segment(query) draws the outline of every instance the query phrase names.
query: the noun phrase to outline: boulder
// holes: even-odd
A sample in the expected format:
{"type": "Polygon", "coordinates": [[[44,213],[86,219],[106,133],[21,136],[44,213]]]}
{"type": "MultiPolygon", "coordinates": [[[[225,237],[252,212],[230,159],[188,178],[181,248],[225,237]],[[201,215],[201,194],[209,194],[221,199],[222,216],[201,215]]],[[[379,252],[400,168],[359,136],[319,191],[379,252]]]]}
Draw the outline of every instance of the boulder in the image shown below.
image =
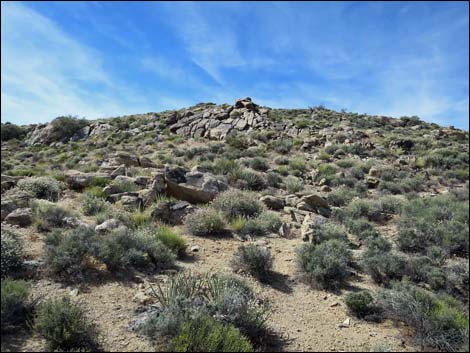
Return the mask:
{"type": "Polygon", "coordinates": [[[324,208],[328,209],[330,208],[328,203],[325,199],[318,195],[314,194],[311,194],[301,197],[297,206],[298,209],[312,212],[316,212],[318,208],[324,208]]]}
{"type": "Polygon", "coordinates": [[[32,223],[32,210],[29,208],[17,208],[12,212],[7,215],[4,221],[9,224],[14,225],[16,225],[20,227],[27,227],[31,225],[32,223]]]}
{"type": "Polygon", "coordinates": [[[151,213],[152,218],[156,221],[158,221],[173,225],[181,224],[185,216],[190,213],[194,211],[195,209],[189,202],[185,201],[167,201],[158,204],[151,213]]]}
{"type": "Polygon", "coordinates": [[[165,172],[163,171],[159,171],[151,174],[152,178],[152,180],[150,188],[156,192],[158,194],[160,194],[164,192],[166,188],[165,176],[165,172]]]}
{"type": "Polygon", "coordinates": [[[14,187],[20,179],[25,178],[21,176],[15,176],[1,175],[1,191],[2,193],[5,191],[10,189],[14,187]]]}
{"type": "Polygon", "coordinates": [[[94,181],[101,179],[111,179],[111,175],[104,173],[85,173],[75,170],[70,170],[65,173],[65,182],[69,188],[76,190],[81,190],[93,184],[94,181]]]}
{"type": "Polygon", "coordinates": [[[279,210],[284,208],[285,204],[284,200],[282,198],[274,196],[268,195],[261,197],[260,200],[262,202],[269,208],[273,210],[279,210]]]}
{"type": "Polygon", "coordinates": [[[146,168],[157,168],[158,166],[152,161],[147,157],[140,157],[139,159],[139,163],[141,167],[146,168]]]}
{"type": "Polygon", "coordinates": [[[220,193],[230,188],[227,184],[219,180],[209,173],[205,173],[198,171],[190,171],[178,166],[176,167],[167,167],[165,170],[165,178],[167,186],[167,193],[175,198],[193,203],[206,203],[211,201],[220,193]]]}
{"type": "Polygon", "coordinates": [[[118,152],[110,159],[109,164],[118,166],[123,164],[127,167],[132,166],[139,166],[139,160],[137,156],[133,154],[126,152],[118,152]]]}
{"type": "Polygon", "coordinates": [[[28,207],[29,203],[33,198],[32,194],[22,191],[17,190],[13,189],[7,192],[4,197],[2,195],[1,204],[1,222],[12,212],[18,208],[23,208],[28,207]]]}
{"type": "Polygon", "coordinates": [[[372,177],[378,177],[379,175],[379,170],[377,168],[373,167],[371,168],[370,169],[368,175],[372,177]]]}
{"type": "Polygon", "coordinates": [[[378,178],[370,176],[367,176],[366,178],[366,182],[369,188],[376,188],[380,181],[378,178]]]}
{"type": "Polygon", "coordinates": [[[323,224],[327,222],[326,218],[320,215],[310,214],[304,218],[304,219],[301,226],[300,233],[301,231],[301,236],[303,241],[308,241],[313,242],[316,229],[323,224]]]}
{"type": "Polygon", "coordinates": [[[99,233],[105,233],[122,226],[122,224],[119,220],[112,218],[108,220],[107,220],[100,224],[95,227],[95,231],[99,233]]]}

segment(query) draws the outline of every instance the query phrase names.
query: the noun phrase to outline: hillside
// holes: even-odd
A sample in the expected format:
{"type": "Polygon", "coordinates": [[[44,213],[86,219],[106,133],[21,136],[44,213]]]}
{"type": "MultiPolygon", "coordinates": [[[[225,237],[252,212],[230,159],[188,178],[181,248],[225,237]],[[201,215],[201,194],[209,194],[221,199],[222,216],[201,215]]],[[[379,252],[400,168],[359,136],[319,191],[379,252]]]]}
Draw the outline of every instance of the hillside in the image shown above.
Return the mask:
{"type": "Polygon", "coordinates": [[[210,347],[220,351],[412,351],[430,349],[443,351],[468,350],[469,220],[469,132],[425,122],[416,117],[395,118],[334,111],[323,107],[303,109],[273,109],[257,105],[248,97],[229,104],[201,103],[185,109],[93,120],[60,117],[47,124],[20,126],[2,122],[1,162],[2,278],[2,351],[37,351],[76,349],[114,351],[196,351],[210,347]],[[72,316],[71,338],[53,331],[67,312],[72,316]]]}

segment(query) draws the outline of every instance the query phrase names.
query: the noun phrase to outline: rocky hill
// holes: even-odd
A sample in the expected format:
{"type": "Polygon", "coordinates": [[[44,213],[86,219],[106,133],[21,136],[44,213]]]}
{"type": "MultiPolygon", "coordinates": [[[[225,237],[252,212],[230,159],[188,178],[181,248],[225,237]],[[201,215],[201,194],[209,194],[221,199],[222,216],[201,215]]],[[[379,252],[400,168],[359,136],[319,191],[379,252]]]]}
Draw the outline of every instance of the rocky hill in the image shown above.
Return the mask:
{"type": "Polygon", "coordinates": [[[427,123],[416,117],[394,118],[333,111],[320,106],[304,109],[273,109],[259,105],[245,97],[228,106],[203,103],[185,109],[94,120],[60,117],[47,124],[20,126],[2,122],[1,218],[2,222],[2,351],[60,349],[151,351],[158,349],[193,351],[204,349],[259,351],[364,350],[468,349],[469,157],[469,131],[427,123]],[[82,314],[74,316],[73,340],[51,334],[51,325],[66,325],[59,320],[75,310],[82,314]],[[33,322],[32,329],[26,329],[25,321],[33,322]],[[212,341],[205,337],[225,337],[212,341]]]}

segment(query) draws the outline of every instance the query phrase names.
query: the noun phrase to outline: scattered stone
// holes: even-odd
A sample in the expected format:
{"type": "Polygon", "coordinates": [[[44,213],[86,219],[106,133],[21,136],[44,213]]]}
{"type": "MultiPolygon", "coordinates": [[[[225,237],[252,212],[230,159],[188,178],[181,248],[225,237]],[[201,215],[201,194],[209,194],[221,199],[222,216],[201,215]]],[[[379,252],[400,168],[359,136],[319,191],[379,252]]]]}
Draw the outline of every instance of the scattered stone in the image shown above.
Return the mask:
{"type": "Polygon", "coordinates": [[[285,204],[285,202],[282,198],[274,196],[268,195],[261,197],[260,200],[262,202],[269,208],[273,210],[279,210],[284,208],[285,204]]]}
{"type": "Polygon", "coordinates": [[[155,207],[151,214],[154,220],[163,222],[168,224],[173,225],[181,224],[185,216],[195,210],[195,207],[186,201],[167,201],[159,204],[155,207]]]}
{"type": "Polygon", "coordinates": [[[18,208],[13,211],[7,215],[4,221],[7,223],[12,225],[16,225],[20,227],[27,227],[31,225],[32,223],[32,210],[29,208],[18,208]]]}
{"type": "Polygon", "coordinates": [[[200,251],[200,247],[196,245],[194,247],[193,245],[190,249],[191,252],[198,252],[200,251]]]}
{"type": "Polygon", "coordinates": [[[167,185],[167,192],[175,198],[193,203],[206,203],[211,201],[220,193],[226,190],[230,187],[225,183],[219,180],[209,173],[203,173],[199,171],[189,171],[179,166],[173,167],[167,166],[165,170],[165,177],[167,185]]]}

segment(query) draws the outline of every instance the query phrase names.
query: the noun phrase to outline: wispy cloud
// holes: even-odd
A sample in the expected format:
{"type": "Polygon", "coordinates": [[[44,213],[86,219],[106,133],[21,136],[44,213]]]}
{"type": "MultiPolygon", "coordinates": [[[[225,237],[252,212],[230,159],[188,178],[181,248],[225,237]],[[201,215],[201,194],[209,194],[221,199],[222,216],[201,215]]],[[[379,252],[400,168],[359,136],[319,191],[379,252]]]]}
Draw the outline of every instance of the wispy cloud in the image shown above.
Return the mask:
{"type": "Polygon", "coordinates": [[[19,3],[2,3],[2,65],[1,69],[2,91],[1,99],[2,107],[2,120],[12,120],[24,123],[46,121],[60,115],[68,114],[92,117],[101,117],[132,111],[132,99],[140,100],[134,93],[126,102],[120,100],[122,92],[117,91],[113,88],[116,82],[104,69],[102,56],[100,52],[76,41],[65,34],[58,26],[47,18],[19,3]],[[107,90],[113,93],[104,94],[107,90]]]}
{"type": "Polygon", "coordinates": [[[204,101],[223,103],[248,95],[261,104],[277,107],[302,107],[323,104],[330,108],[391,116],[417,115],[426,120],[468,128],[468,3],[338,2],[286,2],[269,3],[257,2],[164,2],[128,4],[124,2],[34,3],[2,3],[2,118],[22,122],[45,121],[61,114],[79,114],[92,118],[182,107],[204,101]]]}

